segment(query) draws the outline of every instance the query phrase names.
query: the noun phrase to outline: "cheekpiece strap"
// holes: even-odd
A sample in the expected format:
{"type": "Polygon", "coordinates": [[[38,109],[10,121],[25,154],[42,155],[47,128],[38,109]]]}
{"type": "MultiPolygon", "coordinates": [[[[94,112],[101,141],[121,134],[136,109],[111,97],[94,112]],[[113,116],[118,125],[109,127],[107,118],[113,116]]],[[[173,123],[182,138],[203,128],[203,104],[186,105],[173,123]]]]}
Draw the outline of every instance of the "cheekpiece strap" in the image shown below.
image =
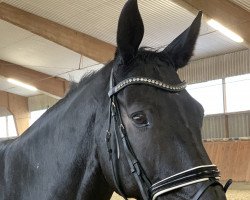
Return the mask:
{"type": "Polygon", "coordinates": [[[172,92],[178,92],[184,90],[186,87],[186,82],[184,81],[178,84],[168,84],[161,82],[161,81],[149,78],[141,77],[131,77],[133,78],[128,78],[122,81],[115,86],[111,87],[108,93],[109,97],[116,93],[117,93],[121,90],[130,85],[136,84],[140,84],[152,86],[163,89],[164,90],[172,92]]]}

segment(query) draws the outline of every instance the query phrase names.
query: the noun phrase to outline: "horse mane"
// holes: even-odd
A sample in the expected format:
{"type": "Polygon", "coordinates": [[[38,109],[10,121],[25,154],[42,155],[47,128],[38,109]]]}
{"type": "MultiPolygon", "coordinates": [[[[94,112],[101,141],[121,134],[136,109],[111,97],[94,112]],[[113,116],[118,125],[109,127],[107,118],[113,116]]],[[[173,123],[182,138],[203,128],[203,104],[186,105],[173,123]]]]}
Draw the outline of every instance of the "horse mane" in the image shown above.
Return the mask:
{"type": "Polygon", "coordinates": [[[89,83],[100,70],[96,70],[98,71],[90,71],[82,76],[81,80],[78,83],[73,81],[70,82],[70,88],[68,92],[66,94],[64,98],[66,98],[76,91],[78,88],[79,87],[83,86],[89,83]]]}
{"type": "MultiPolygon", "coordinates": [[[[79,82],[79,83],[72,81],[71,80],[70,87],[70,88],[63,98],[59,100],[56,104],[51,107],[40,117],[41,119],[43,118],[52,112],[57,110],[61,105],[70,101],[71,97],[80,90],[84,89],[83,88],[92,90],[91,89],[93,79],[94,80],[96,80],[99,75],[105,73],[106,69],[110,66],[111,62],[109,62],[103,67],[99,70],[95,71],[91,71],[83,75],[83,76],[79,82]]],[[[36,124],[34,123],[32,126],[33,126],[36,124]]]]}
{"type": "Polygon", "coordinates": [[[166,63],[172,63],[171,61],[172,59],[170,54],[166,52],[161,51],[162,47],[158,48],[154,48],[145,46],[146,47],[140,47],[136,56],[136,58],[139,58],[139,60],[146,61],[150,60],[151,61],[157,59],[158,59],[166,63]]]}

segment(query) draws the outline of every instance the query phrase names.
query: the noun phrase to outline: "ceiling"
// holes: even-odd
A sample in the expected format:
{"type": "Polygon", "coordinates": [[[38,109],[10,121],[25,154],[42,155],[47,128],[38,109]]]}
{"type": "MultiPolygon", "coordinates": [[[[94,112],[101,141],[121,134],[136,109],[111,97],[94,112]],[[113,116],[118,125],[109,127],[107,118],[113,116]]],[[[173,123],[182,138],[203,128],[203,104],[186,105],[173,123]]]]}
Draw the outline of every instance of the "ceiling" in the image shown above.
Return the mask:
{"type": "MultiPolygon", "coordinates": [[[[82,75],[89,71],[100,69],[103,65],[97,62],[34,34],[2,20],[0,20],[0,59],[54,76],[58,76],[70,80],[79,81],[82,75]]],[[[117,21],[122,7],[126,1],[124,0],[86,0],[82,1],[78,0],[42,0],[2,0],[4,2],[19,8],[68,27],[75,30],[82,32],[109,43],[115,45],[116,37],[117,21]]],[[[145,33],[142,45],[158,48],[162,47],[168,44],[185,29],[190,25],[195,16],[190,12],[170,1],[162,0],[139,0],[139,6],[145,26],[145,33]]],[[[197,43],[193,59],[199,59],[241,50],[248,48],[243,44],[239,44],[232,41],[210,27],[203,20],[201,31],[197,43]]],[[[5,78],[0,78],[0,89],[25,96],[30,96],[38,94],[23,90],[6,82],[5,78]]],[[[250,5],[250,0],[230,0],[249,11],[250,5]]]]}
{"type": "Polygon", "coordinates": [[[250,12],[250,1],[248,0],[229,0],[232,2],[238,5],[249,12],[250,12]]]}

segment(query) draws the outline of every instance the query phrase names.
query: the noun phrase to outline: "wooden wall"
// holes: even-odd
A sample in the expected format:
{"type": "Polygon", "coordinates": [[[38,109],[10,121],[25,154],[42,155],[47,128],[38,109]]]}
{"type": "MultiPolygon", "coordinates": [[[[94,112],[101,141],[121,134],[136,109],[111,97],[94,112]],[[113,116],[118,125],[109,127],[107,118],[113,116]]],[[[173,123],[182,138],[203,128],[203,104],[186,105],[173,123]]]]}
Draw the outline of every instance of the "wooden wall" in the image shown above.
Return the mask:
{"type": "Polygon", "coordinates": [[[26,97],[21,96],[9,93],[2,91],[0,91],[0,107],[7,109],[12,115],[13,115],[18,135],[22,134],[29,126],[29,122],[30,114],[28,108],[28,98],[26,97]]]}
{"type": "Polygon", "coordinates": [[[216,164],[221,172],[221,180],[226,180],[232,177],[233,181],[236,181],[249,182],[250,180],[250,140],[234,140],[230,141],[218,141],[204,142],[204,145],[213,163],[216,164]]]}

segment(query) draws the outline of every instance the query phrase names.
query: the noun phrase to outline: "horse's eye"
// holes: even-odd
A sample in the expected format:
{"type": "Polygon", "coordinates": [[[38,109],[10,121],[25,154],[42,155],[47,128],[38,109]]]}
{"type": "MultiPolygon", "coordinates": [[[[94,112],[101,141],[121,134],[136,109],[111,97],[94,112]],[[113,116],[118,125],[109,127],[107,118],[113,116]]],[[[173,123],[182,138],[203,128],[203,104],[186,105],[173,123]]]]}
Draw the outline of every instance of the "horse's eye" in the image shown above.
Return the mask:
{"type": "Polygon", "coordinates": [[[142,126],[146,126],[150,124],[149,123],[147,119],[146,114],[142,112],[138,112],[133,114],[132,115],[131,117],[133,121],[136,125],[142,126]]]}

